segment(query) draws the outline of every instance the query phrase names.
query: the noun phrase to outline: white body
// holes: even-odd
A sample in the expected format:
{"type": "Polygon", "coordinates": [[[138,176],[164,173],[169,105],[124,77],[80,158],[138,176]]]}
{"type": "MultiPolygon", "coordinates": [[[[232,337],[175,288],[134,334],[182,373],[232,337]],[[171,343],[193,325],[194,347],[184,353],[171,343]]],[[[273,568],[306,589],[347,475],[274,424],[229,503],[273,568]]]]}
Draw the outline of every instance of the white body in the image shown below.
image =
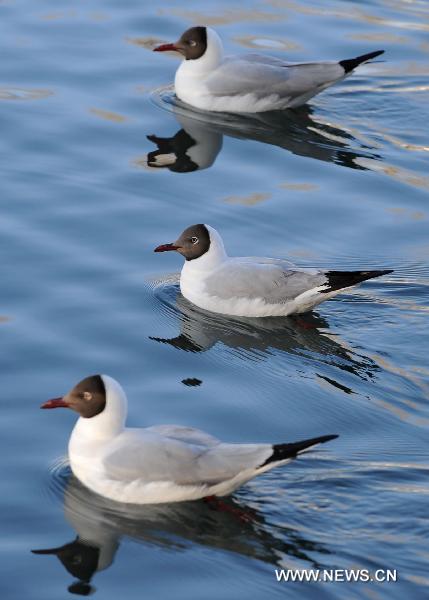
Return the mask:
{"type": "Polygon", "coordinates": [[[203,309],[227,315],[253,317],[282,316],[305,312],[329,298],[338,294],[343,290],[325,292],[327,280],[323,272],[315,269],[298,269],[286,260],[265,258],[249,257],[230,258],[226,255],[222,239],[216,230],[206,224],[210,237],[210,249],[199,258],[185,262],[180,275],[180,288],[184,297],[194,304],[203,309]]]}
{"type": "Polygon", "coordinates": [[[181,100],[201,110],[246,113],[262,112],[296,107],[306,103],[311,98],[328,87],[341,80],[346,76],[344,68],[337,62],[303,63],[287,63],[274,57],[255,54],[232,57],[225,57],[221,40],[214,30],[207,28],[207,47],[205,53],[198,59],[183,61],[176,72],[175,81],[175,93],[181,100]]]}
{"type": "Polygon", "coordinates": [[[261,467],[274,451],[271,444],[235,444],[223,443],[208,434],[195,429],[172,425],[144,428],[125,428],[127,401],[121,386],[112,378],[102,375],[106,390],[106,407],[100,414],[91,418],[80,417],[73,430],[69,443],[69,457],[72,470],[76,477],[92,491],[116,501],[137,504],[172,502],[198,499],[213,495],[227,495],[252,478],[289,460],[273,462],[261,467]]]}

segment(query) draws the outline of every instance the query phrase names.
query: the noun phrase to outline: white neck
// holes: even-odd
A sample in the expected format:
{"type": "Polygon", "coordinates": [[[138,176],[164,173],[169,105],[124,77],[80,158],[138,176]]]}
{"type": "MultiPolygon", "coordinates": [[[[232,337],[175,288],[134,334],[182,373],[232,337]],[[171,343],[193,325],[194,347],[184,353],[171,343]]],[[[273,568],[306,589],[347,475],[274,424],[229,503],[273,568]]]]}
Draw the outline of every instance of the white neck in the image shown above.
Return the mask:
{"type": "Polygon", "coordinates": [[[112,378],[106,375],[101,375],[106,389],[106,405],[103,411],[99,414],[90,418],[79,418],[73,430],[72,435],[74,438],[82,436],[91,440],[105,440],[110,439],[116,436],[124,430],[127,411],[127,399],[124,391],[118,382],[112,378]]]}

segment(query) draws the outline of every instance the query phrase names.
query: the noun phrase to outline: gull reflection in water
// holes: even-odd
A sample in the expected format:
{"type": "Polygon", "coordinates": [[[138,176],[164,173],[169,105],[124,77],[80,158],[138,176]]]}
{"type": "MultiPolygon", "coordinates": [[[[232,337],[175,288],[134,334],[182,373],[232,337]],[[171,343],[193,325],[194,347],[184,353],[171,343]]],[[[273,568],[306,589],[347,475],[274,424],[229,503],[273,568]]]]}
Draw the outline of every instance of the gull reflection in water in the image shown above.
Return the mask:
{"type": "Polygon", "coordinates": [[[350,131],[325,122],[314,114],[312,107],[306,106],[291,110],[241,115],[221,113],[210,113],[191,108],[174,98],[174,105],[170,100],[169,105],[181,128],[172,137],[161,137],[154,134],[146,136],[157,148],[147,154],[146,165],[153,168],[168,168],[170,171],[184,173],[211,167],[222,148],[224,135],[236,138],[253,140],[283,148],[294,154],[336,164],[355,169],[366,170],[364,163],[360,164],[356,159],[367,158],[375,160],[380,158],[369,145],[356,139],[350,131]]]}
{"type": "MultiPolygon", "coordinates": [[[[209,312],[197,307],[183,297],[179,290],[178,285],[169,280],[155,287],[155,295],[161,303],[161,309],[174,328],[178,328],[180,333],[170,338],[155,336],[149,336],[151,340],[169,345],[187,352],[204,352],[219,344],[238,351],[241,358],[248,356],[252,360],[266,360],[278,351],[311,360],[318,365],[329,365],[364,379],[372,379],[379,368],[371,358],[360,354],[348,347],[336,336],[329,334],[327,321],[315,312],[288,317],[240,318],[209,312]]],[[[348,394],[354,391],[326,374],[317,373],[318,377],[348,394]]]]}
{"type": "Polygon", "coordinates": [[[250,517],[247,521],[240,520],[233,514],[212,509],[202,501],[140,506],[117,503],[93,493],[76,479],[68,469],[60,476],[64,480],[59,491],[64,494],[64,511],[66,519],[76,533],[75,539],[56,547],[32,550],[37,555],[56,556],[66,570],[76,580],[68,586],[69,593],[88,595],[96,590],[91,581],[95,574],[112,566],[122,538],[129,538],[151,547],[156,546],[175,552],[186,552],[193,544],[223,550],[276,565],[282,566],[288,555],[316,567],[320,566],[308,553],[329,554],[328,550],[322,545],[306,539],[294,529],[282,526],[277,536],[269,532],[276,529],[268,526],[259,512],[231,498],[224,499],[231,508],[247,512],[250,517]]]}

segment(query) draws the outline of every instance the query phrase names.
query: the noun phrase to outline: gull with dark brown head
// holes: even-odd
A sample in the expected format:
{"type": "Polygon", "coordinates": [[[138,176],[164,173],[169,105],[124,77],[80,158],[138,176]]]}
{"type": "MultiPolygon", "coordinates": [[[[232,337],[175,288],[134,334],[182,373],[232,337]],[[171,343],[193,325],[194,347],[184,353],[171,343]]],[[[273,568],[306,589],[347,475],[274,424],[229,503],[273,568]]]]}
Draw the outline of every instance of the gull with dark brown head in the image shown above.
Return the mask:
{"type": "Polygon", "coordinates": [[[120,502],[139,504],[174,502],[227,495],[251,479],[279,465],[283,465],[313,446],[334,439],[338,435],[325,435],[295,442],[279,444],[247,444],[225,443],[205,432],[194,428],[175,425],[163,425],[144,428],[126,428],[125,423],[127,412],[127,398],[119,383],[107,375],[94,375],[84,379],[64,396],[45,402],[40,408],[51,409],[60,407],[72,409],[80,415],[71,435],[68,448],[71,468],[76,477],[87,487],[98,494],[120,502]]]}
{"type": "Polygon", "coordinates": [[[385,51],[381,50],[368,53],[355,58],[336,61],[290,63],[276,57],[252,53],[236,56],[224,56],[222,40],[212,28],[204,26],[196,26],[185,31],[177,42],[164,44],[153,49],[158,52],[173,51],[180,53],[184,59],[177,70],[175,78],[175,91],[178,98],[195,107],[202,110],[238,113],[250,113],[284,109],[300,106],[317,94],[353,73],[356,67],[381,55],[385,51]]]}
{"type": "Polygon", "coordinates": [[[213,227],[205,224],[198,224],[187,227],[175,242],[158,246],[154,252],[177,251],[186,259],[180,275],[180,286],[183,296],[198,307],[211,311],[228,315],[247,317],[285,316],[295,313],[307,312],[322,302],[363,281],[391,273],[391,269],[354,271],[323,270],[297,267],[287,260],[281,259],[250,257],[229,257],[226,253],[221,236],[213,227]]]}

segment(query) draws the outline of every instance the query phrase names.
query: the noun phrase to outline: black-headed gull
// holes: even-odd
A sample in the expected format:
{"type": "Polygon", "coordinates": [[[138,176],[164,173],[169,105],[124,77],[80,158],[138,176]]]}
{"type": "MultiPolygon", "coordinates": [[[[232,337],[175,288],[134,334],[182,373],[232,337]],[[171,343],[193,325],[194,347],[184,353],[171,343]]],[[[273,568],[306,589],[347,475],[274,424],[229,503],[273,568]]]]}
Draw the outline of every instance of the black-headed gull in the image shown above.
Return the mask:
{"type": "Polygon", "coordinates": [[[76,411],[80,416],[72,432],[68,446],[71,469],[78,479],[91,490],[101,495],[120,502],[139,504],[174,502],[228,495],[252,478],[287,462],[312,446],[334,439],[338,435],[326,435],[293,443],[277,444],[242,444],[224,443],[203,431],[184,426],[164,425],[145,428],[126,428],[127,404],[126,395],[118,382],[106,375],[93,375],[82,380],[66,396],[45,402],[41,407],[46,409],[66,407],[76,411]]]}
{"type": "Polygon", "coordinates": [[[158,246],[154,252],[177,251],[185,257],[185,263],[180,274],[180,288],[184,297],[194,304],[206,310],[234,316],[251,317],[282,316],[306,312],[322,302],[363,281],[393,272],[390,270],[338,271],[296,267],[288,261],[281,259],[250,257],[227,257],[222,238],[214,228],[205,224],[196,224],[187,228],[175,242],[158,246]]]}
{"type": "Polygon", "coordinates": [[[213,29],[203,26],[197,26],[186,30],[177,42],[159,45],[153,51],[177,51],[185,57],[177,70],[175,78],[175,91],[178,98],[187,103],[202,110],[244,113],[262,112],[296,107],[306,103],[312,97],[351,74],[356,67],[382,54],[384,50],[378,50],[349,60],[303,63],[289,63],[275,57],[252,53],[236,56],[224,56],[222,41],[213,29]]]}

